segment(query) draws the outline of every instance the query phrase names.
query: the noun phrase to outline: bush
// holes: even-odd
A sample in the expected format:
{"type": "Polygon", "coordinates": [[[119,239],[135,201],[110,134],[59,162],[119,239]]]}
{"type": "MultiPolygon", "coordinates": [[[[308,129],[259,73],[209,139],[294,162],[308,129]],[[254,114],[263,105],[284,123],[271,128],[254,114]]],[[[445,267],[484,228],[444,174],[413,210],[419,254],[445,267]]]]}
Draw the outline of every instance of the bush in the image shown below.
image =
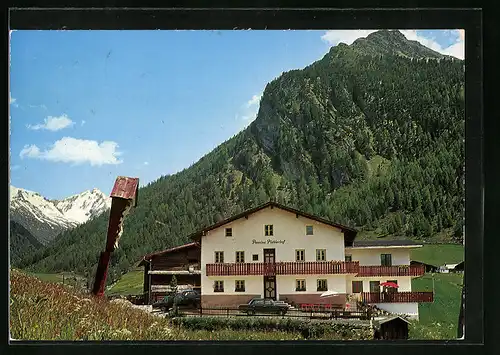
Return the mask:
{"type": "Polygon", "coordinates": [[[295,319],[291,318],[268,318],[246,317],[231,318],[221,317],[184,317],[172,319],[172,323],[177,326],[190,330],[204,330],[208,331],[225,330],[262,331],[278,331],[292,333],[300,333],[304,338],[309,339],[320,338],[327,335],[337,339],[372,339],[371,329],[368,325],[343,324],[327,322],[316,322],[308,320],[295,319]]]}

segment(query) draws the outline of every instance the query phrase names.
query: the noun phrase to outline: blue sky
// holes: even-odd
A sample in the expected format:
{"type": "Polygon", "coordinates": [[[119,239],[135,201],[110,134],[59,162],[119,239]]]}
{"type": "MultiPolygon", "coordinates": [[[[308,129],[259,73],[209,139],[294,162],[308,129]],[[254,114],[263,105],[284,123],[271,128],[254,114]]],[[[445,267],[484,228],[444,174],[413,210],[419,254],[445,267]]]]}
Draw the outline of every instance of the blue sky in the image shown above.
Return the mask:
{"type": "MultiPolygon", "coordinates": [[[[340,41],[349,44],[357,38],[366,36],[370,31],[353,31],[16,31],[11,33],[10,92],[10,109],[11,185],[39,192],[49,199],[59,199],[96,187],[108,194],[117,175],[139,177],[142,185],[166,174],[172,174],[189,166],[218,145],[243,129],[255,118],[261,94],[266,84],[285,71],[302,68],[321,58],[334,45],[340,41]]],[[[441,31],[402,31],[405,35],[441,52],[463,57],[463,38],[457,30],[441,31]]]]}

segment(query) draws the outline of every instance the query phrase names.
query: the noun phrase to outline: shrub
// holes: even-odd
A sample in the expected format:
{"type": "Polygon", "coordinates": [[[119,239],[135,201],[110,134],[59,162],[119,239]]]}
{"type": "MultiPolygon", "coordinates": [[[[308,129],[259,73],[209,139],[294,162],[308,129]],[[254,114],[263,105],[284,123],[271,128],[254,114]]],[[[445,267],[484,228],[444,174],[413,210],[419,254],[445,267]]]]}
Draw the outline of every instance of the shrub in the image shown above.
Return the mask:
{"type": "Polygon", "coordinates": [[[257,331],[279,331],[291,333],[299,333],[304,339],[315,339],[327,336],[336,339],[372,339],[372,335],[370,327],[366,325],[343,324],[327,322],[316,322],[307,320],[288,318],[271,318],[249,317],[225,318],[227,317],[186,317],[172,319],[172,324],[179,327],[190,330],[202,330],[211,331],[222,330],[257,331]]]}

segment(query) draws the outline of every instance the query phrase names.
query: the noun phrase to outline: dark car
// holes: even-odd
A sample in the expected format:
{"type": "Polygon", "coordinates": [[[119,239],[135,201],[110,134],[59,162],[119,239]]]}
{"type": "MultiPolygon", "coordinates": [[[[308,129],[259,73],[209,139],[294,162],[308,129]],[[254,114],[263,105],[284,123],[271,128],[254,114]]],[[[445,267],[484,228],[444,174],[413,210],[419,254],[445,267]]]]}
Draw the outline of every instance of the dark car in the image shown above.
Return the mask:
{"type": "Polygon", "coordinates": [[[258,313],[268,313],[285,315],[287,313],[289,306],[284,303],[277,302],[271,299],[255,298],[246,304],[239,305],[239,310],[244,313],[251,315],[258,313]]]}
{"type": "Polygon", "coordinates": [[[169,295],[165,296],[162,300],[153,304],[153,308],[159,308],[163,311],[168,311],[173,305],[175,300],[178,306],[185,307],[190,307],[199,308],[201,301],[201,297],[199,292],[194,290],[187,290],[179,292],[175,295],[169,295]]]}

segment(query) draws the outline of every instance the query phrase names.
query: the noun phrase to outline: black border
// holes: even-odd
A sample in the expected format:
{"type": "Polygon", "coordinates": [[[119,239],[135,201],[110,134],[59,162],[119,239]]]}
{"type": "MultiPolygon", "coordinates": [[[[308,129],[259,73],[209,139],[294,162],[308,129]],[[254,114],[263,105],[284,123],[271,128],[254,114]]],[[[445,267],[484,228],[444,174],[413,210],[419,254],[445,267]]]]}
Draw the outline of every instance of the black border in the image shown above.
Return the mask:
{"type": "MultiPolygon", "coordinates": [[[[334,346],[336,352],[372,353],[375,349],[390,353],[419,353],[432,349],[441,352],[448,348],[456,354],[467,353],[479,350],[478,345],[484,342],[483,309],[483,209],[484,197],[482,188],[484,183],[483,169],[482,74],[482,12],[478,9],[473,10],[459,9],[448,10],[440,9],[419,9],[415,10],[397,9],[378,10],[371,9],[353,10],[262,9],[154,10],[109,9],[103,10],[64,10],[18,9],[10,11],[10,28],[15,29],[248,29],[335,29],[383,28],[414,29],[423,28],[442,29],[463,28],[466,32],[466,210],[466,259],[473,262],[466,263],[465,278],[467,287],[466,310],[466,341],[414,341],[394,342],[394,346],[388,346],[387,342],[290,342],[279,344],[287,352],[294,348],[322,352],[323,345],[334,346]]],[[[133,350],[147,351],[164,350],[164,346],[176,346],[168,350],[179,352],[199,349],[205,352],[233,351],[246,352],[272,350],[277,343],[262,341],[241,343],[235,342],[177,342],[173,344],[157,342],[115,342],[106,347],[104,343],[81,343],[80,347],[71,346],[72,342],[45,342],[56,347],[47,348],[48,353],[88,352],[97,350],[96,345],[101,345],[106,353],[123,352],[123,344],[133,350]]],[[[9,353],[13,350],[32,353],[42,350],[41,342],[13,342],[9,347],[9,353]]]]}

